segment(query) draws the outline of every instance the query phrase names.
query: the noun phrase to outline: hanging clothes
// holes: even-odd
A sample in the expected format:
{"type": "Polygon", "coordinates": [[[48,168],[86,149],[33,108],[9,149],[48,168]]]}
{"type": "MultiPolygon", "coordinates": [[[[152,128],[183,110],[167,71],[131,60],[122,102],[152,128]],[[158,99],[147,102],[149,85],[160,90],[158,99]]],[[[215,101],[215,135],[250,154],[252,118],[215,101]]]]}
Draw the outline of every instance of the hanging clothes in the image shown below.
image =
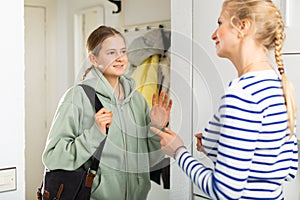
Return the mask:
{"type": "Polygon", "coordinates": [[[152,107],[152,96],[154,93],[158,94],[158,89],[157,85],[158,81],[158,68],[160,55],[154,55],[146,59],[133,73],[131,77],[135,79],[136,83],[137,90],[143,95],[147,102],[150,108],[152,107]]]}
{"type": "Polygon", "coordinates": [[[170,45],[170,40],[171,32],[162,28],[158,29],[154,29],[148,32],[143,35],[138,37],[132,41],[128,48],[127,53],[128,59],[131,66],[136,67],[138,66],[151,56],[156,54],[160,55],[164,55],[165,52],[169,49],[170,45]]]}
{"type": "Polygon", "coordinates": [[[162,89],[166,92],[170,91],[169,90],[170,84],[170,61],[169,54],[166,53],[170,46],[170,36],[171,32],[162,28],[154,29],[139,37],[133,40],[128,49],[127,52],[128,59],[130,64],[126,75],[132,76],[136,80],[137,86],[138,91],[140,91],[147,101],[149,106],[152,107],[152,93],[159,93],[162,89]]]}

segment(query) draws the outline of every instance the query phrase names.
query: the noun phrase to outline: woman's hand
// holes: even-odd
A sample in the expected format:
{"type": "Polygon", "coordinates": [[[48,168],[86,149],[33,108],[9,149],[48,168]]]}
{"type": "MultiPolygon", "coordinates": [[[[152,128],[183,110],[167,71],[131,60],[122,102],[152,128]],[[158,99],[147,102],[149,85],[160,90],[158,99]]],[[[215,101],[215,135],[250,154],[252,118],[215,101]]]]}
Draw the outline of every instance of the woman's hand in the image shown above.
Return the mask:
{"type": "Polygon", "coordinates": [[[168,94],[164,94],[164,93],[165,92],[161,91],[159,96],[158,103],[156,103],[156,96],[155,92],[153,95],[152,102],[152,108],[150,114],[151,123],[153,126],[161,128],[166,127],[167,124],[169,120],[170,111],[172,107],[172,102],[171,98],[169,101],[168,96],[168,94]]]}
{"type": "Polygon", "coordinates": [[[99,128],[102,132],[102,133],[107,134],[106,131],[106,129],[110,126],[112,122],[112,118],[113,114],[112,111],[108,112],[105,108],[100,109],[97,113],[96,113],[94,117],[95,121],[99,128]]]}
{"type": "Polygon", "coordinates": [[[161,147],[164,153],[174,158],[177,156],[181,149],[186,149],[182,140],[177,134],[170,130],[166,128],[164,131],[162,131],[154,127],[151,127],[150,129],[161,138],[160,145],[161,143],[161,147]]]}
{"type": "Polygon", "coordinates": [[[198,151],[201,152],[205,153],[207,156],[207,154],[203,147],[202,142],[202,133],[198,133],[196,134],[195,135],[196,139],[197,137],[197,141],[196,146],[198,151]]]}

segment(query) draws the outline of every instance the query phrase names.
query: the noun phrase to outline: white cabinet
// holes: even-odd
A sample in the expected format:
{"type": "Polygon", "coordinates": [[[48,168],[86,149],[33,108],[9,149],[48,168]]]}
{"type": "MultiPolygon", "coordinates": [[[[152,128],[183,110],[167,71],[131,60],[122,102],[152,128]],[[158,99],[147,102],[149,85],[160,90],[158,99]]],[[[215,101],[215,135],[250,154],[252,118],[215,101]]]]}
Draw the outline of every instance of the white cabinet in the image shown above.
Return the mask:
{"type": "Polygon", "coordinates": [[[284,0],[289,3],[288,4],[286,15],[286,18],[287,16],[289,22],[285,29],[286,31],[286,39],[283,50],[286,53],[300,53],[300,42],[299,38],[300,30],[300,22],[299,24],[300,14],[299,10],[300,8],[300,1],[298,0],[284,0]]]}
{"type": "Polygon", "coordinates": [[[294,87],[295,90],[296,100],[297,114],[296,112],[297,118],[297,132],[298,140],[300,143],[300,133],[299,135],[300,127],[299,129],[300,123],[300,109],[299,111],[300,105],[300,80],[299,78],[300,70],[299,66],[300,62],[300,52],[299,54],[285,55],[283,57],[283,61],[285,68],[286,74],[289,79],[292,83],[294,87]]]}

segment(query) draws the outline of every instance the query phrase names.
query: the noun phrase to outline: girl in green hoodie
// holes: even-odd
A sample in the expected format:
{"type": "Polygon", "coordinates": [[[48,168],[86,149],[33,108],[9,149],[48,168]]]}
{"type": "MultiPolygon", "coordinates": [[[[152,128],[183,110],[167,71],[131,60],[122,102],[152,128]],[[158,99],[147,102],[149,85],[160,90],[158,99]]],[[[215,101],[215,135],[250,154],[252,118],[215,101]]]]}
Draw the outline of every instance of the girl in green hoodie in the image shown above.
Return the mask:
{"type": "Polygon", "coordinates": [[[124,37],[117,31],[110,27],[100,26],[91,33],[87,41],[87,48],[92,66],[86,70],[82,84],[88,85],[94,88],[103,106],[96,114],[94,109],[81,86],[76,85],[67,90],[60,101],[48,136],[43,156],[43,163],[48,170],[60,169],[73,170],[80,168],[88,168],[90,164],[90,159],[101,142],[107,136],[98,171],[93,183],[91,200],[141,200],[146,199],[150,188],[149,168],[163,159],[164,155],[160,149],[160,138],[150,131],[150,124],[161,128],[165,127],[168,121],[172,103],[167,94],[161,93],[156,101],[157,95],[153,94],[152,109],[150,110],[145,99],[137,90],[133,79],[124,75],[128,62],[124,37]],[[109,127],[108,134],[105,130],[109,127]]]}

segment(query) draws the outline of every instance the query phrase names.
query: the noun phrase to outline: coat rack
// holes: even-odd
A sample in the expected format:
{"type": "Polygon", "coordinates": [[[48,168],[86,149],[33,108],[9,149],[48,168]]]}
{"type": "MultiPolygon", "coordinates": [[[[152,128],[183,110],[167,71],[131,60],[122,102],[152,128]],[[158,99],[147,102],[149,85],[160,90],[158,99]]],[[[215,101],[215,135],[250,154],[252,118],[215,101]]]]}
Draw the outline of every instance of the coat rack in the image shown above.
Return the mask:
{"type": "Polygon", "coordinates": [[[117,10],[116,11],[112,11],[113,14],[117,14],[117,13],[121,12],[121,0],[107,0],[112,3],[113,3],[117,6],[117,10]]]}

